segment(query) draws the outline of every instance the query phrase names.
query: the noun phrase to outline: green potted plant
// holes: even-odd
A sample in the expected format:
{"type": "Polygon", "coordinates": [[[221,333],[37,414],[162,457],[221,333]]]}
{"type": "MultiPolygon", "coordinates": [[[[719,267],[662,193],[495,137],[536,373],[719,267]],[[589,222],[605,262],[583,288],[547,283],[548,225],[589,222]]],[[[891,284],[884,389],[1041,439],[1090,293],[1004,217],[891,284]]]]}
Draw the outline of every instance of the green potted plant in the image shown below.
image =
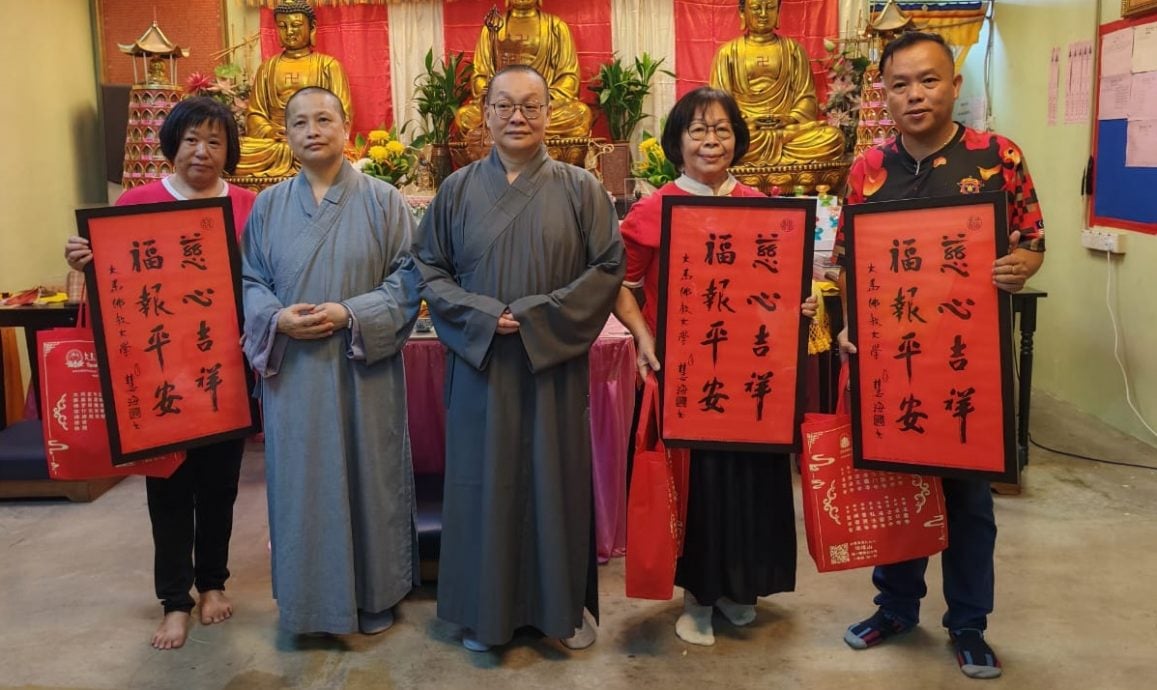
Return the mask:
{"type": "Polygon", "coordinates": [[[451,171],[449,144],[452,124],[457,110],[470,94],[471,64],[461,52],[436,62],[432,48],[425,56],[424,71],[415,81],[415,100],[418,112],[422,119],[421,132],[411,144],[419,149],[429,144],[431,148],[430,165],[435,184],[439,184],[451,171]]]}
{"type": "Polygon", "coordinates": [[[629,141],[638,125],[646,115],[642,110],[644,100],[650,93],[653,80],[658,71],[673,77],[672,72],[660,69],[665,57],[656,61],[645,51],[641,56],[634,58],[633,65],[624,63],[621,57],[615,55],[613,60],[600,66],[595,82],[588,87],[597,97],[600,110],[606,118],[615,150],[602,159],[604,182],[613,195],[623,195],[623,181],[628,175],[630,167],[629,141]]]}

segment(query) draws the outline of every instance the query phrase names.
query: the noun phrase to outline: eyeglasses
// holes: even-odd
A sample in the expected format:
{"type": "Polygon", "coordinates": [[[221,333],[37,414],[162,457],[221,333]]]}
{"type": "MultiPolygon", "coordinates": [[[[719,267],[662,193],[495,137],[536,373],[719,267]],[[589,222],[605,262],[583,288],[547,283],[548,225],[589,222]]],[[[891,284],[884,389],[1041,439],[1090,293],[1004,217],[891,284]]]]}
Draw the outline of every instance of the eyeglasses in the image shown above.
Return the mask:
{"type": "Polygon", "coordinates": [[[708,132],[713,132],[718,140],[722,141],[734,138],[734,133],[729,123],[723,123],[710,126],[700,123],[694,123],[686,131],[688,135],[692,140],[701,141],[707,137],[708,132]]]}
{"type": "Polygon", "coordinates": [[[537,119],[541,116],[548,106],[543,104],[529,103],[516,104],[507,102],[500,102],[490,104],[497,116],[503,120],[508,120],[513,116],[515,109],[519,109],[527,120],[533,120],[537,119]]]}

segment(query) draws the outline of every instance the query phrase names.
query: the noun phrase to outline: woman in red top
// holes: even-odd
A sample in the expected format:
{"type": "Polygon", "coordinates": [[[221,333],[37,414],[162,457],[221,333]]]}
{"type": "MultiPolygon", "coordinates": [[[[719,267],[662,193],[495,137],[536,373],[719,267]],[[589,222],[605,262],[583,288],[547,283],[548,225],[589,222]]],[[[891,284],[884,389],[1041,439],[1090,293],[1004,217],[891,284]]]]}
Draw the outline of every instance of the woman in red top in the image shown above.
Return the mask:
{"type": "MultiPolygon", "coordinates": [[[[787,454],[692,450],[684,551],[677,564],[676,584],[684,588],[684,610],[676,622],[676,634],[687,643],[713,645],[712,612],[717,607],[731,623],[741,627],[754,620],[757,597],[794,589],[796,556],[795,524],[790,464],[787,454]]],[[[738,183],[727,169],[741,159],[749,145],[749,131],[733,98],[724,92],[703,87],[684,95],[670,111],[660,140],[665,154],[683,175],[634,205],[620,226],[628,257],[626,278],[614,311],[636,338],[641,375],[659,368],[654,341],[660,285],[657,252],[660,245],[663,196],[763,196],[758,190],[738,183]],[[641,313],[630,288],[643,288],[644,304],[641,313]]],[[[815,315],[815,299],[809,297],[801,306],[801,313],[809,318],[815,315]]]]}
{"type": "MultiPolygon", "coordinates": [[[[222,622],[232,615],[232,606],[224,592],[234,506],[245,439],[235,439],[187,450],[186,460],[170,478],[146,478],[147,497],[155,550],[154,579],[156,594],[163,604],[164,619],[151,640],[156,649],[176,649],[185,643],[195,602],[188,592],[194,584],[200,595],[200,622],[205,625],[222,622]]],[[[115,203],[120,206],[229,196],[232,206],[235,230],[239,238],[257,196],[252,192],[225,182],[221,174],[234,171],[240,155],[238,129],[230,111],[214,99],[201,97],[181,101],[169,113],[159,133],[162,152],[173,165],[174,175],[124,192],[115,203]]],[[[93,257],[87,240],[76,235],[67,239],[65,257],[73,270],[83,270],[93,257]]]]}

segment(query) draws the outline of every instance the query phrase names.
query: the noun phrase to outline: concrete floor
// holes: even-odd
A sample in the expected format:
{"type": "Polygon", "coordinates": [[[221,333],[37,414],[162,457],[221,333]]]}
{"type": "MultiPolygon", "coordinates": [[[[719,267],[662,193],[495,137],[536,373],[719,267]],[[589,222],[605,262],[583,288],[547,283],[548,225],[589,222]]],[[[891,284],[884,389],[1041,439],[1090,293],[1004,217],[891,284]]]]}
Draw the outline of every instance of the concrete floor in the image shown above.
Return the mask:
{"type": "MultiPolygon", "coordinates": [[[[298,641],[277,632],[275,605],[270,596],[261,447],[253,447],[247,457],[232,544],[230,592],[237,612],[231,622],[209,627],[194,625],[187,645],[179,651],[157,652],[147,645],[161,613],[152,596],[152,552],[142,479],[129,478],[93,504],[0,501],[0,687],[273,689],[278,688],[637,688],[641,687],[830,688],[945,688],[977,686],[960,674],[938,621],[943,612],[937,559],[933,560],[923,626],[914,634],[872,650],[853,652],[840,639],[846,626],[871,612],[872,588],[866,570],[818,575],[804,548],[801,520],[798,591],[761,600],[755,624],[738,630],[716,616],[717,645],[700,649],[684,644],[672,634],[679,603],[625,600],[621,559],[600,569],[603,621],[597,645],[584,652],[569,652],[555,642],[524,634],[498,653],[472,654],[460,647],[455,628],[436,619],[433,587],[419,590],[401,605],[398,624],[382,636],[298,641]]],[[[1023,495],[998,498],[997,604],[988,635],[1004,661],[1005,677],[992,683],[1009,688],[1157,688],[1157,601],[1151,585],[1157,562],[1157,472],[1102,465],[1067,458],[1033,448],[1023,495]]],[[[1101,457],[1157,465],[1157,451],[1041,394],[1034,399],[1033,437],[1049,446],[1101,457]]]]}

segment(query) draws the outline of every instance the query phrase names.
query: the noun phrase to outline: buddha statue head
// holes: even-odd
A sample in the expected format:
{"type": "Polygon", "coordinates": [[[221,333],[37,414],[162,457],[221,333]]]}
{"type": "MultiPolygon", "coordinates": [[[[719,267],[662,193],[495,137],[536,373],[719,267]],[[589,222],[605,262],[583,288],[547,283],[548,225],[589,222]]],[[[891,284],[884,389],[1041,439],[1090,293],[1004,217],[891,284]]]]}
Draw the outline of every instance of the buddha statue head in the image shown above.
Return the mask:
{"type": "Polygon", "coordinates": [[[745,33],[758,36],[773,35],[778,27],[779,23],[780,0],[739,0],[738,4],[741,17],[741,24],[745,33]]]}
{"type": "Polygon", "coordinates": [[[316,16],[312,7],[304,0],[287,0],[274,7],[274,18],[280,43],[287,52],[308,53],[315,41],[316,23],[316,16]]]}

